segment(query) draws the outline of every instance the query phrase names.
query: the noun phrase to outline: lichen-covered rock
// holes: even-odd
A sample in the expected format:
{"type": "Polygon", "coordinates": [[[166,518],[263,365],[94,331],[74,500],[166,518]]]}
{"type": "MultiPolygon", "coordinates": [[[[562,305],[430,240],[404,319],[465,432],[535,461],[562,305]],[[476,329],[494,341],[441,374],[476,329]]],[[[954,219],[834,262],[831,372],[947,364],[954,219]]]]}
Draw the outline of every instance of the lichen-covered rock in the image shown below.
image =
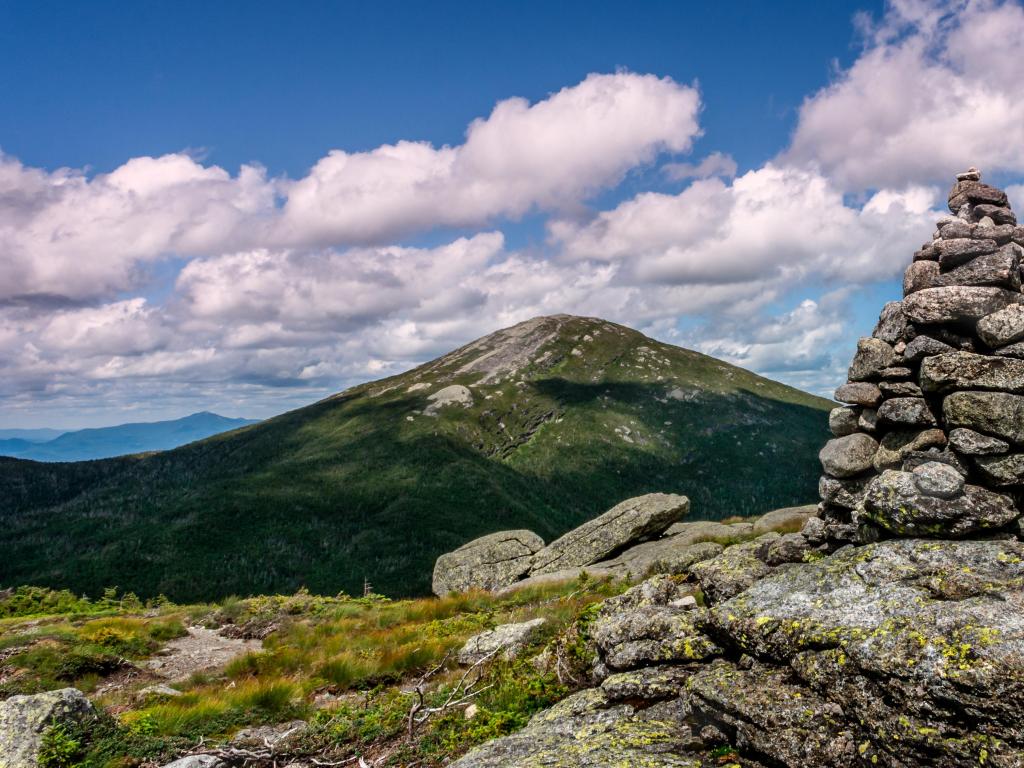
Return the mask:
{"type": "Polygon", "coordinates": [[[623,501],[602,515],[569,532],[538,552],[534,557],[531,573],[540,574],[594,563],[631,544],[643,542],[659,535],[689,511],[689,499],[682,495],[653,493],[623,501]]]}
{"type": "Polygon", "coordinates": [[[986,455],[1006,453],[1009,449],[1009,444],[1003,440],[979,433],[973,430],[964,428],[952,429],[949,435],[949,445],[959,453],[967,455],[986,455]]]}
{"type": "Polygon", "coordinates": [[[1016,304],[1005,308],[982,318],[978,321],[977,328],[978,335],[991,347],[1000,347],[1024,339],[1024,305],[1016,304]]]}
{"type": "Polygon", "coordinates": [[[877,324],[873,331],[872,336],[889,344],[894,344],[901,341],[907,329],[907,322],[902,312],[902,304],[897,300],[884,305],[877,324]]]}
{"type": "Polygon", "coordinates": [[[593,625],[592,636],[598,648],[602,662],[611,670],[625,670],[666,662],[690,662],[708,658],[722,653],[722,648],[698,628],[702,611],[668,605],[647,605],[601,617],[593,625]]]}
{"type": "Polygon", "coordinates": [[[466,665],[473,664],[491,656],[499,655],[506,660],[513,659],[536,638],[546,622],[545,618],[537,618],[530,621],[500,625],[469,638],[457,654],[458,663],[466,665]]]}
{"type": "Polygon", "coordinates": [[[947,270],[976,259],[977,257],[995,252],[997,248],[996,241],[988,239],[954,238],[940,240],[935,243],[939,264],[942,269],[947,270]]]}
{"type": "Polygon", "coordinates": [[[713,603],[725,600],[748,588],[772,571],[763,559],[769,544],[779,538],[779,533],[767,533],[752,541],[726,548],[722,554],[710,560],[695,564],[691,569],[691,573],[697,580],[706,598],[713,603]]]}
{"type": "Polygon", "coordinates": [[[793,563],[802,562],[813,547],[808,538],[801,533],[795,533],[782,534],[778,539],[770,542],[764,552],[763,558],[768,566],[777,566],[787,563],[793,563]]]}
{"type": "Polygon", "coordinates": [[[83,722],[95,714],[93,706],[80,691],[74,688],[66,688],[37,694],[13,696],[0,703],[0,768],[38,768],[39,753],[45,731],[53,725],[70,725],[83,722]]]}
{"type": "Polygon", "coordinates": [[[903,292],[905,296],[925,288],[934,287],[934,281],[940,276],[940,265],[934,261],[914,261],[905,269],[903,284],[903,292]]]}
{"type": "Polygon", "coordinates": [[[842,437],[858,431],[858,424],[860,416],[860,409],[847,406],[834,408],[830,411],[829,418],[829,426],[832,433],[835,437],[842,437]]]}
{"type": "Polygon", "coordinates": [[[943,402],[943,410],[948,426],[964,427],[999,437],[1014,443],[1024,443],[1024,396],[1000,392],[983,392],[969,391],[950,394],[943,402]]]}
{"type": "Polygon", "coordinates": [[[906,430],[898,430],[890,432],[883,437],[878,450],[873,457],[872,464],[876,471],[881,472],[887,469],[900,468],[907,457],[915,452],[933,448],[943,448],[948,441],[942,429],[927,429],[922,431],[906,430]]]}
{"type": "Polygon", "coordinates": [[[842,478],[855,476],[869,470],[872,466],[872,460],[879,446],[878,442],[868,434],[856,433],[845,437],[830,439],[819,453],[819,458],[826,473],[832,476],[842,478]]]}
{"type": "Polygon", "coordinates": [[[906,536],[934,536],[957,537],[988,529],[999,528],[1008,524],[1020,514],[1009,497],[974,485],[964,485],[962,494],[949,498],[927,495],[922,489],[915,473],[887,470],[877,477],[867,486],[863,502],[863,518],[895,534],[906,536]]]}
{"type": "Polygon", "coordinates": [[[1005,357],[989,356],[957,351],[926,358],[922,363],[920,377],[921,386],[925,392],[945,392],[953,390],[997,390],[1014,393],[1024,392],[1024,361],[1005,357]]]}
{"type": "Polygon", "coordinates": [[[854,509],[862,498],[864,489],[873,477],[869,476],[846,479],[835,478],[824,475],[819,478],[819,494],[822,500],[828,504],[837,506],[847,509],[854,509]]]}
{"type": "Polygon", "coordinates": [[[896,539],[844,550],[818,562],[792,566],[764,579],[736,597],[712,609],[711,620],[743,650],[763,660],[790,667],[809,692],[826,698],[840,708],[830,716],[857,730],[858,753],[877,756],[879,765],[1020,765],[1024,726],[1019,716],[1024,698],[1024,544],[1016,541],[951,541],[896,539]]]}
{"type": "Polygon", "coordinates": [[[472,589],[496,590],[513,583],[529,571],[533,555],[544,546],[543,539],[526,529],[494,533],[471,541],[454,551],[440,556],[435,564],[432,587],[434,594],[441,596],[454,592],[462,592],[472,589]]]}
{"type": "Polygon", "coordinates": [[[954,351],[954,348],[949,344],[929,336],[921,334],[916,336],[913,340],[909,341],[904,352],[904,359],[909,362],[917,362],[928,356],[954,351]]]}
{"type": "Polygon", "coordinates": [[[952,285],[969,286],[1001,286],[1016,290],[1020,288],[1020,259],[1016,245],[1007,245],[996,252],[985,254],[934,278],[930,287],[939,287],[952,285]]]}
{"type": "Polygon", "coordinates": [[[936,424],[936,420],[924,398],[918,397],[898,397],[885,400],[878,408],[878,419],[888,425],[892,425],[902,428],[932,426],[936,424]]]}
{"type": "Polygon", "coordinates": [[[879,378],[882,370],[894,364],[896,357],[892,346],[879,338],[863,338],[858,341],[856,353],[849,369],[849,381],[869,381],[879,378]]]}
{"type": "Polygon", "coordinates": [[[684,721],[685,710],[679,707],[654,707],[644,710],[625,702],[615,703],[600,687],[574,694],[551,708],[534,716],[523,731],[483,744],[452,764],[452,768],[628,768],[701,768],[705,763],[690,749],[700,744],[684,721]]]}
{"type": "Polygon", "coordinates": [[[1003,456],[991,456],[979,457],[975,460],[975,464],[987,481],[998,487],[1024,485],[1024,454],[1017,453],[1003,456]]]}
{"type": "Polygon", "coordinates": [[[775,764],[794,767],[805,766],[846,768],[859,757],[854,728],[842,722],[838,715],[841,710],[794,679],[790,670],[754,663],[746,670],[722,659],[693,674],[687,684],[690,703],[697,713],[718,726],[720,730],[735,734],[736,743],[755,754],[767,756],[775,764]]]}
{"type": "Polygon", "coordinates": [[[600,686],[604,694],[612,701],[616,701],[644,699],[648,701],[675,698],[682,693],[685,683],[691,672],[685,667],[670,665],[661,665],[620,672],[610,675],[601,682],[600,686]]]}

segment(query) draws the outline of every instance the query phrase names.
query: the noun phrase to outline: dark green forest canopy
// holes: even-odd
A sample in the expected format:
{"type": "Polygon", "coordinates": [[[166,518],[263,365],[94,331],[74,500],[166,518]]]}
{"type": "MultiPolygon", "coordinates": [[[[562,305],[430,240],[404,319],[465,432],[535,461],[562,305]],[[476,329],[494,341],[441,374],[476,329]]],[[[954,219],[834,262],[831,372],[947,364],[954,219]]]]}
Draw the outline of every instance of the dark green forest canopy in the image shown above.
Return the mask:
{"type": "Polygon", "coordinates": [[[230,594],[288,593],[303,585],[317,593],[360,592],[366,579],[377,591],[393,596],[427,594],[434,558],[474,537],[501,529],[528,527],[549,540],[630,496],[656,491],[688,494],[697,519],[753,514],[814,500],[817,475],[816,453],[826,438],[829,402],[691,351],[654,341],[633,330],[595,319],[558,316],[533,321],[527,332],[501,331],[405,374],[358,387],[268,421],[162,453],[67,465],[0,459],[0,586],[31,583],[96,594],[113,584],[145,597],[162,593],[178,601],[213,599],[230,594]],[[468,386],[473,404],[431,408],[430,394],[455,383],[468,386]]]}

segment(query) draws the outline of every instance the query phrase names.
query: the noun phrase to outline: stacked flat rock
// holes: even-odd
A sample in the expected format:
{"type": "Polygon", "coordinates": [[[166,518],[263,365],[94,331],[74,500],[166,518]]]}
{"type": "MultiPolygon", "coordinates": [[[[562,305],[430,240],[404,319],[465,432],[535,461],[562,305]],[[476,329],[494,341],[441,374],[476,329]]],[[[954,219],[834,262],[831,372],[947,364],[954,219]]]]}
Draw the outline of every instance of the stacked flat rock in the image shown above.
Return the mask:
{"type": "Polygon", "coordinates": [[[808,530],[833,545],[902,536],[953,538],[1020,530],[1018,518],[1024,510],[1024,295],[1022,291],[1024,236],[1004,192],[981,182],[981,174],[974,169],[959,175],[947,199],[953,215],[940,218],[932,240],[915,253],[904,277],[904,300],[886,304],[871,338],[861,339],[849,371],[849,381],[837,390],[834,398],[845,405],[832,410],[829,421],[833,437],[819,453],[824,470],[820,483],[820,518],[808,530]]]}

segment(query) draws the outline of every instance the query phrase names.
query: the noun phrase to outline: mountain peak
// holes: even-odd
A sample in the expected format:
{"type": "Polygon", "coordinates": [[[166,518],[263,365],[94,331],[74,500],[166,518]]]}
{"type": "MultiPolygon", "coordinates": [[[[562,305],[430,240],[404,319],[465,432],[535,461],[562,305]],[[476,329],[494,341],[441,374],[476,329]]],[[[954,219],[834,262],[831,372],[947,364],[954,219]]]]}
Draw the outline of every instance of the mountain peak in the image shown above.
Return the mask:
{"type": "Polygon", "coordinates": [[[634,331],[598,318],[559,314],[535,317],[486,335],[424,366],[424,372],[438,373],[446,372],[452,376],[479,374],[476,384],[489,384],[504,378],[514,377],[530,366],[546,367],[574,349],[574,344],[582,340],[589,342],[601,334],[640,335],[634,331]]]}

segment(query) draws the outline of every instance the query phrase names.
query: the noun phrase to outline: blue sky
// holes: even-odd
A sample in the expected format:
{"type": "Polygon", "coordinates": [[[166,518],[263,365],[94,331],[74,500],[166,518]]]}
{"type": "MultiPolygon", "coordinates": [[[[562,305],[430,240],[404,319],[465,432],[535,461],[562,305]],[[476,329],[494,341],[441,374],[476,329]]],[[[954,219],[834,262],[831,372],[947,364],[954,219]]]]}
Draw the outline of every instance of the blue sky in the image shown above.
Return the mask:
{"type": "Polygon", "coordinates": [[[600,315],[823,394],[838,383],[857,337],[868,334],[882,302],[900,298],[899,279],[913,249],[929,237],[953,174],[972,163],[1019,200],[1024,149],[1024,92],[1014,63],[1024,39],[1024,12],[1018,2],[903,0],[898,2],[652,3],[94,3],[0,2],[0,391],[0,426],[70,428],[176,416],[203,409],[250,417],[269,416],[356,383],[408,368],[487,331],[539,314],[563,312],[600,315]]]}

